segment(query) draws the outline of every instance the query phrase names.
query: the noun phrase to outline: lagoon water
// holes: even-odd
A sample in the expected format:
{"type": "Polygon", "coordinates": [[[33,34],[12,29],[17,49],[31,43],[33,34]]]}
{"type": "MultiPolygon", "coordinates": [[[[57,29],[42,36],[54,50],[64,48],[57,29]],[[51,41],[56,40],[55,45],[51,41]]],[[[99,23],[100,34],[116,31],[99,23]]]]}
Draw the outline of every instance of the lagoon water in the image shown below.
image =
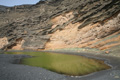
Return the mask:
{"type": "Polygon", "coordinates": [[[33,56],[29,58],[25,58],[21,59],[20,64],[32,66],[36,67],[40,67],[51,71],[56,72],[60,74],[70,75],[75,76],[85,75],[90,73],[95,72],[102,70],[109,69],[110,67],[104,63],[105,62],[100,60],[94,59],[92,59],[81,56],[75,55],[63,54],[55,53],[39,52],[5,52],[8,54],[16,54],[18,55],[23,54],[33,56]]]}

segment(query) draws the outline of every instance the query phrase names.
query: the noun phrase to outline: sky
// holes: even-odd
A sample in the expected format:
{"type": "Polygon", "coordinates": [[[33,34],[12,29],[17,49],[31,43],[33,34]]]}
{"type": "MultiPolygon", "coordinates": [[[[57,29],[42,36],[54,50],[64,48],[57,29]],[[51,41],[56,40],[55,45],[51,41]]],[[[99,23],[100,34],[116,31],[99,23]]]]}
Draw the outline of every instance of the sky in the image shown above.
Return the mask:
{"type": "Polygon", "coordinates": [[[25,4],[35,4],[41,0],[0,0],[0,5],[8,6],[12,6],[25,4]]]}

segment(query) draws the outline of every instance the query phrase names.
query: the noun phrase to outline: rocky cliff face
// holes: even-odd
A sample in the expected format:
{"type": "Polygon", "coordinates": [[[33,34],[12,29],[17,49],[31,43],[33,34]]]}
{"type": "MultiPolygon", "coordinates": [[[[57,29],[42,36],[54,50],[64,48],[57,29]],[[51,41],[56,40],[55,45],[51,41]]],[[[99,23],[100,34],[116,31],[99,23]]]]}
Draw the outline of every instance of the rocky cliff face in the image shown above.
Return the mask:
{"type": "Polygon", "coordinates": [[[77,47],[80,48],[84,47],[97,48],[102,50],[111,48],[114,46],[120,45],[120,0],[48,0],[46,1],[41,1],[35,5],[24,5],[12,7],[5,7],[3,12],[3,6],[0,10],[0,48],[5,50],[12,49],[22,50],[25,49],[31,49],[35,50],[48,49],[69,48],[77,47]]]}

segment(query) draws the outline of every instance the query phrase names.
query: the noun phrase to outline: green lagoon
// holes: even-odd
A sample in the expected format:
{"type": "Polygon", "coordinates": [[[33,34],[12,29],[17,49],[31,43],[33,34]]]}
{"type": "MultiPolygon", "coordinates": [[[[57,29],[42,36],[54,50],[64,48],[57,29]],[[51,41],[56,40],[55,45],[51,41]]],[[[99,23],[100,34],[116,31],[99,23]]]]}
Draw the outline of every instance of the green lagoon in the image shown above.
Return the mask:
{"type": "Polygon", "coordinates": [[[70,75],[74,76],[78,76],[85,75],[90,73],[95,72],[102,70],[108,69],[111,67],[109,66],[104,63],[105,62],[100,60],[94,59],[92,59],[76,55],[63,54],[55,53],[39,52],[5,52],[8,54],[23,54],[33,56],[30,58],[25,58],[21,59],[20,64],[32,66],[36,67],[40,67],[51,71],[56,72],[60,74],[70,75]]]}

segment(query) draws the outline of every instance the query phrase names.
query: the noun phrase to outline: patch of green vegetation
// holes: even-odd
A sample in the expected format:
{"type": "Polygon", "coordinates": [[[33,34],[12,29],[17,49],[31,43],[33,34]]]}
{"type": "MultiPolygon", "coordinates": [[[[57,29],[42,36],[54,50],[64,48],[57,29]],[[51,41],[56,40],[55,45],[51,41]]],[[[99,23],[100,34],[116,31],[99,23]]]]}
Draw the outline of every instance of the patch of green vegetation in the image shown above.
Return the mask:
{"type": "Polygon", "coordinates": [[[89,53],[100,54],[104,52],[96,48],[89,48],[85,47],[87,48],[69,48],[59,49],[49,50],[52,51],[64,51],[77,52],[84,52],[88,53],[89,51],[89,53]]]}
{"type": "Polygon", "coordinates": [[[104,62],[99,60],[87,58],[85,57],[74,55],[63,54],[55,53],[38,52],[5,52],[8,54],[24,54],[29,55],[34,57],[30,58],[26,58],[22,59],[20,63],[26,65],[28,65],[38,67],[44,68],[58,73],[63,74],[76,76],[83,75],[98,71],[103,70],[110,68],[108,65],[104,64],[104,62]]]}

